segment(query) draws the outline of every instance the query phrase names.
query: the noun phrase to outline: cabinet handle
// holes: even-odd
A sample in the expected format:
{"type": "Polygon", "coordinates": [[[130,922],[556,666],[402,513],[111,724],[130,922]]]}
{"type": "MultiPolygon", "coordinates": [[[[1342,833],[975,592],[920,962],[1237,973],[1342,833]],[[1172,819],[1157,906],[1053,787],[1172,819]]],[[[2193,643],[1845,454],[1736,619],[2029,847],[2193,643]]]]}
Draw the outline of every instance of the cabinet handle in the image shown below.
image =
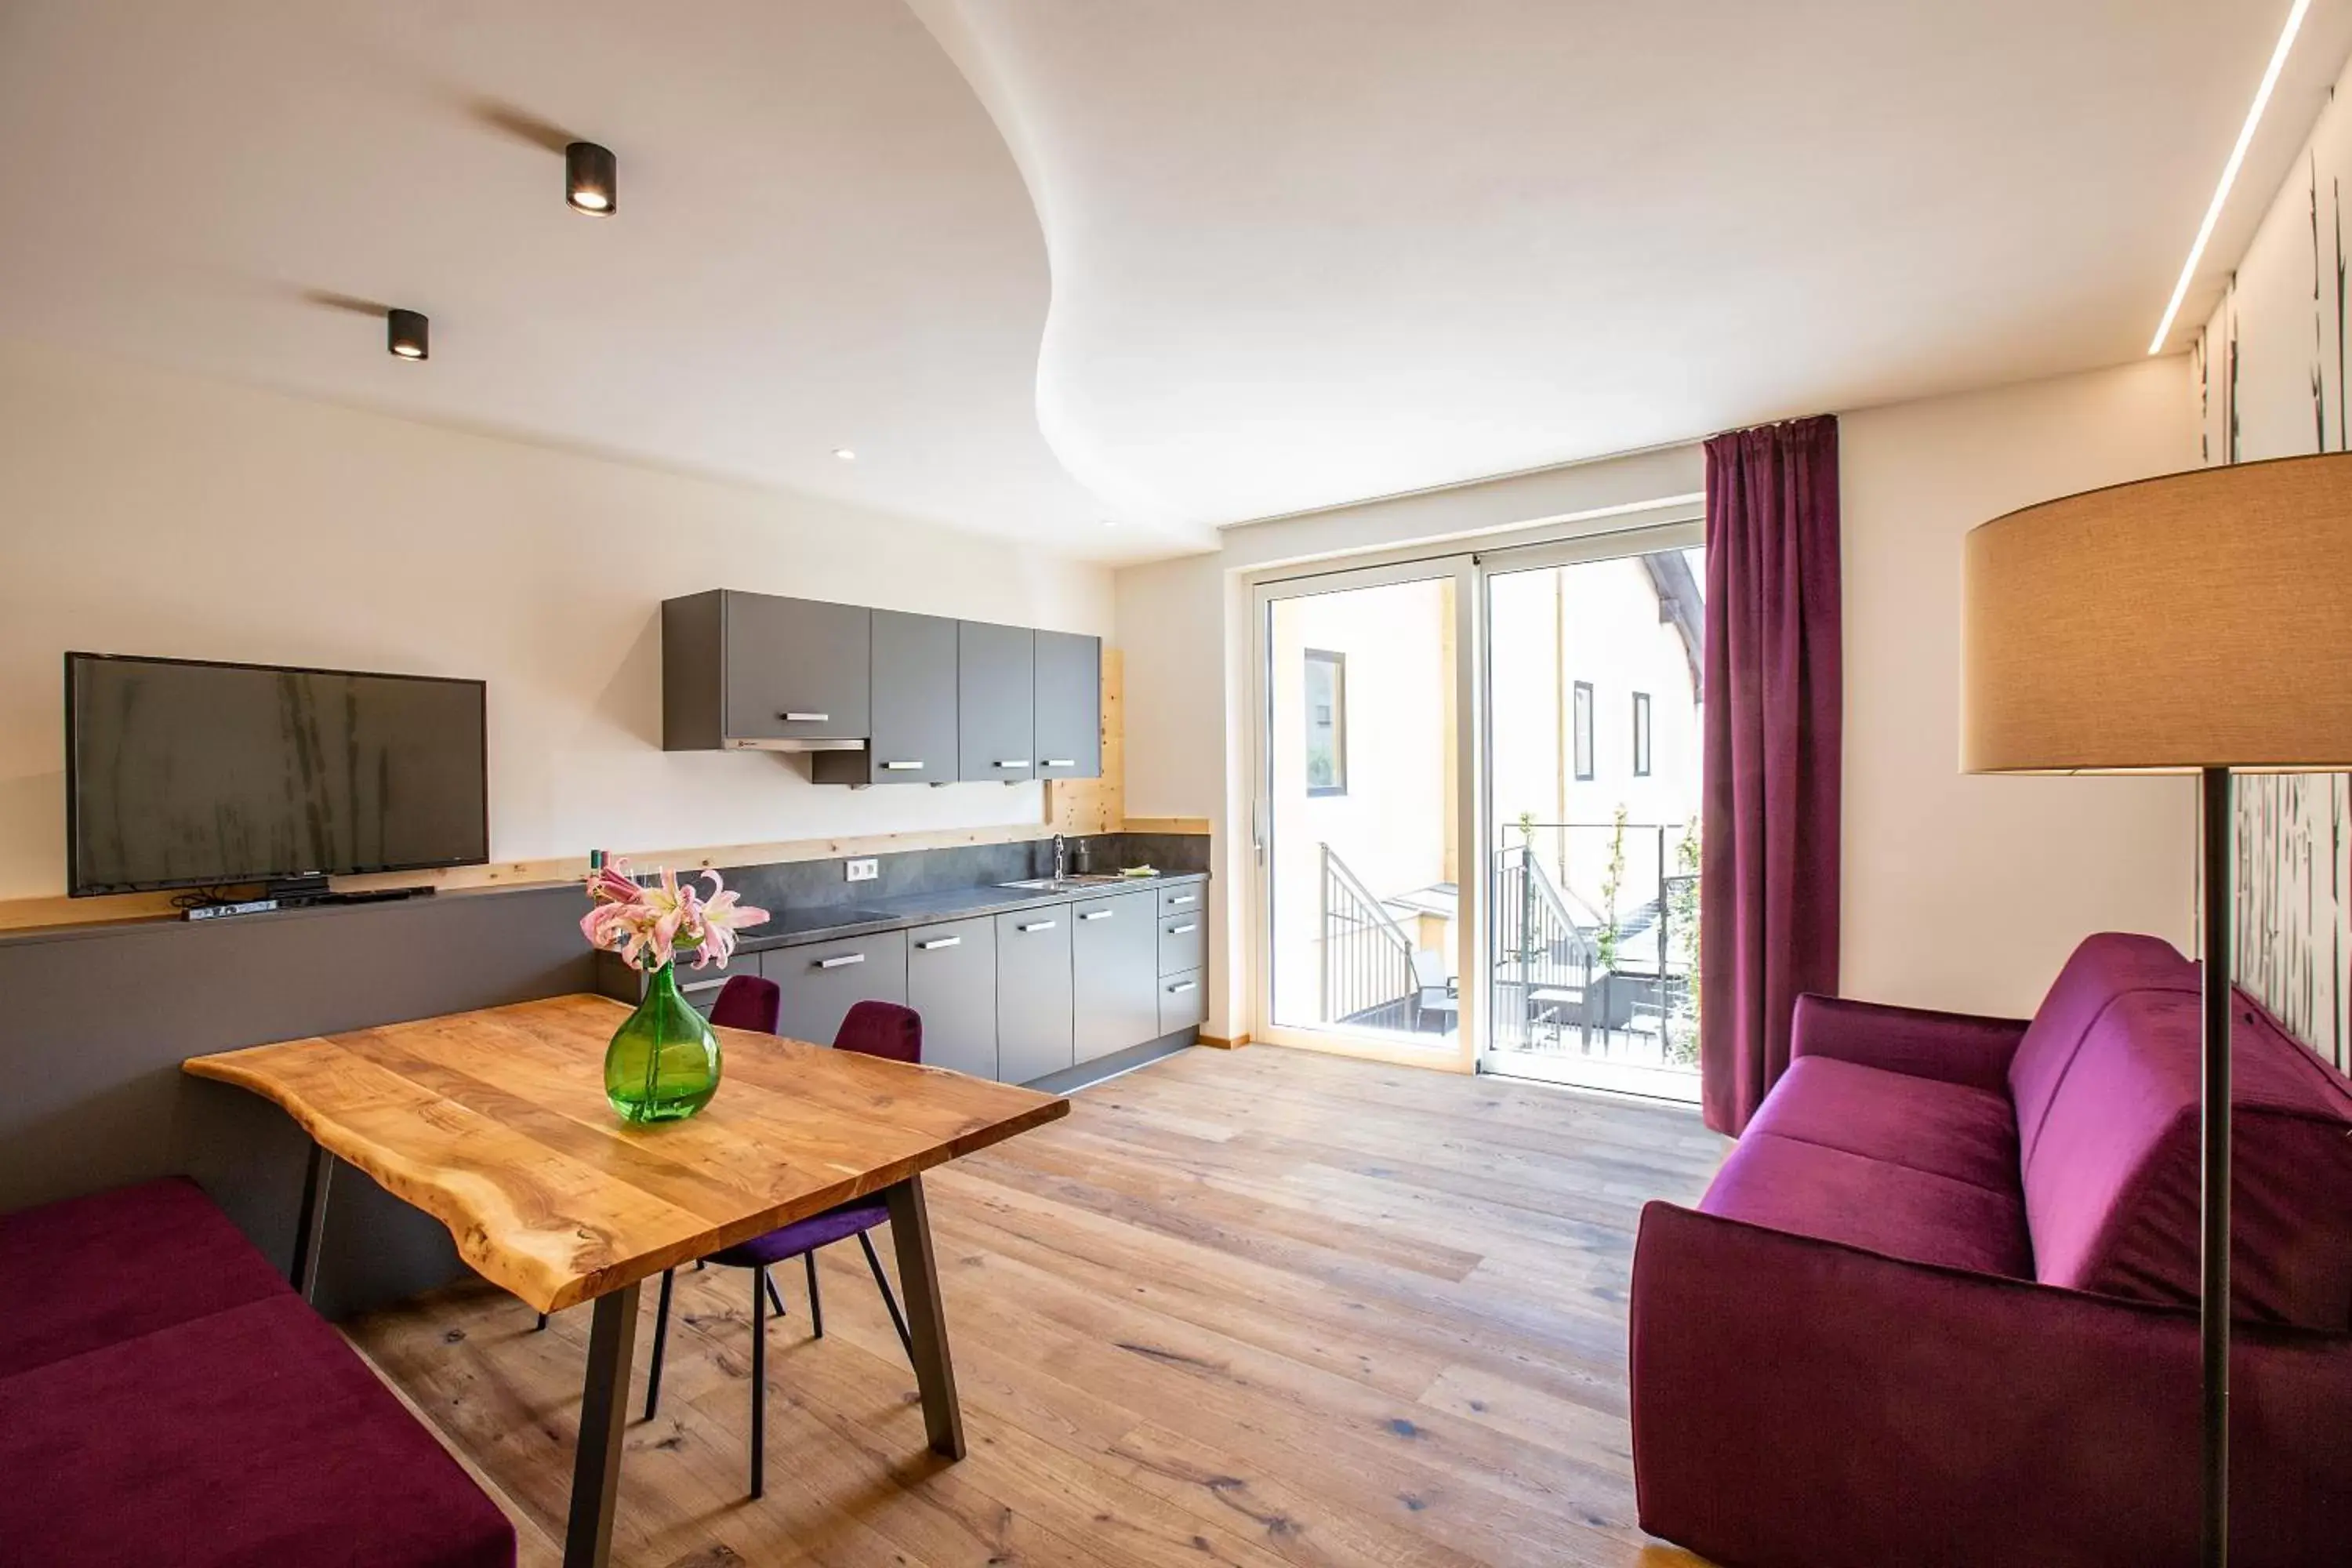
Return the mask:
{"type": "Polygon", "coordinates": [[[1076,767],[1076,759],[1045,759],[1043,765],[1048,767],[1076,767]]]}
{"type": "Polygon", "coordinates": [[[925,765],[921,761],[893,761],[882,763],[881,767],[887,771],[921,771],[925,765]]]}
{"type": "Polygon", "coordinates": [[[792,722],[829,722],[831,717],[829,713],[822,712],[794,711],[785,711],[781,716],[784,721],[792,722]]]}
{"type": "Polygon", "coordinates": [[[1198,929],[1197,922],[1189,922],[1171,928],[1168,934],[1172,935],[1178,935],[1190,934],[1198,929]]]}
{"type": "Polygon", "coordinates": [[[692,994],[719,988],[726,983],[726,976],[685,984],[678,987],[681,994],[692,994]]]}
{"type": "Polygon", "coordinates": [[[1175,984],[1170,985],[1167,989],[1171,994],[1180,994],[1195,989],[1198,982],[1191,981],[1185,981],[1175,984]]]}
{"type": "Polygon", "coordinates": [[[963,939],[959,935],[917,942],[919,951],[930,951],[960,945],[963,939]]]}
{"type": "Polygon", "coordinates": [[[822,971],[860,963],[866,961],[866,954],[861,952],[837,955],[820,960],[815,966],[822,971]]]}
{"type": "Polygon", "coordinates": [[[1079,912],[1078,920],[1088,921],[1112,918],[1116,911],[1106,909],[1079,912]]]}
{"type": "Polygon", "coordinates": [[[1024,934],[1055,929],[1057,923],[1054,921],[1040,921],[1020,924],[1016,927],[1017,931],[1024,934]]]}
{"type": "Polygon", "coordinates": [[[1015,769],[1031,767],[1032,763],[1028,759],[1019,760],[1000,760],[993,764],[1000,769],[1015,769]]]}
{"type": "Polygon", "coordinates": [[[1181,895],[1171,895],[1167,901],[1171,907],[1191,904],[1196,900],[1196,895],[1189,893],[1181,895]]]}

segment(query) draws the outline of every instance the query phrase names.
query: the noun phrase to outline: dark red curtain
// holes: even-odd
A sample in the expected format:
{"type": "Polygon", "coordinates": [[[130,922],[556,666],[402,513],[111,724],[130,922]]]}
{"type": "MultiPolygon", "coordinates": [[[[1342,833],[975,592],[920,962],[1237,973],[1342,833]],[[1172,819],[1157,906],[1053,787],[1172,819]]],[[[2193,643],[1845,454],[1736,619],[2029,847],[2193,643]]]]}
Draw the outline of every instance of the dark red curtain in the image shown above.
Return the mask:
{"type": "Polygon", "coordinates": [[[1793,1003],[1801,992],[1836,993],[1839,949],[1842,676],[1838,444],[1835,417],[1822,416],[1718,435],[1706,443],[1706,574],[1704,682],[1704,807],[1701,876],[1701,1056],[1706,1120],[1713,1129],[1737,1136],[1788,1065],[1793,1003]]]}

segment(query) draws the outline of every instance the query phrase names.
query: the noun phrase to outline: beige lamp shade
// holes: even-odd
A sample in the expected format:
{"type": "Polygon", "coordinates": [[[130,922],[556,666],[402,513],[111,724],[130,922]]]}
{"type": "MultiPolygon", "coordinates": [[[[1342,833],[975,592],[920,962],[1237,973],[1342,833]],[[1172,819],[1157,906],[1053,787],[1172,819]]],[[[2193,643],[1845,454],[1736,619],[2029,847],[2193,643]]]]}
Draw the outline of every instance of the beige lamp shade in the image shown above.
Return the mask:
{"type": "Polygon", "coordinates": [[[2352,453],[2205,468],[2075,495],[2015,511],[1973,530],[1964,542],[1961,763],[1968,773],[2181,771],[2220,766],[2261,772],[2352,769],[2352,453]]]}

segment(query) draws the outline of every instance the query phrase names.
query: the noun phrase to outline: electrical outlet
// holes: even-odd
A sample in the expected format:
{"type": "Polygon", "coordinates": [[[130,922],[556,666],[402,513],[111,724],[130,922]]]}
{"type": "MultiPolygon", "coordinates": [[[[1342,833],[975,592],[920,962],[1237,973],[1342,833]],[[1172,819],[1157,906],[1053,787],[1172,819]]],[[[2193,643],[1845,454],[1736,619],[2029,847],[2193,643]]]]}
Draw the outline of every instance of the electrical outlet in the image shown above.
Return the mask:
{"type": "Polygon", "coordinates": [[[851,858],[846,861],[846,880],[853,882],[870,880],[878,879],[878,860],[873,858],[851,858]]]}

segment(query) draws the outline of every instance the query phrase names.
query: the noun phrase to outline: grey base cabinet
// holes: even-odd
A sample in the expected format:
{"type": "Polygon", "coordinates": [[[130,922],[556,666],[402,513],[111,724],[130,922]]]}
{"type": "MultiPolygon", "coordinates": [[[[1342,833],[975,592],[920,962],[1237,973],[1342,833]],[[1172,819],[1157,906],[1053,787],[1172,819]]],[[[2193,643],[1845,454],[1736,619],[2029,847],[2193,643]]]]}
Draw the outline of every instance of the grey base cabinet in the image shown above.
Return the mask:
{"type": "Polygon", "coordinates": [[[996,925],[992,919],[980,918],[919,928],[907,933],[907,1004],[922,1016],[924,1062],[991,1080],[1000,1077],[996,925]]]}
{"type": "Polygon", "coordinates": [[[1074,1057],[1076,1062],[1089,1061],[1159,1036],[1156,994],[1159,942],[1156,889],[1082,900],[1073,906],[1074,1057]]]}
{"type": "Polygon", "coordinates": [[[1158,1032],[1163,1035],[1188,1028],[1198,1028],[1207,1016],[1207,1001],[1203,972],[1195,971],[1164,977],[1158,982],[1158,1032]]]}
{"type": "Polygon", "coordinates": [[[1005,1082],[1023,1083],[1075,1066],[1073,1024],[1072,921],[1068,905],[994,916],[997,964],[998,1077],[1005,1082]]]}
{"type": "Polygon", "coordinates": [[[872,999],[906,1005],[908,983],[907,932],[888,931],[866,937],[772,950],[760,954],[760,973],[778,984],[781,993],[778,1034],[816,1045],[831,1046],[845,1016],[856,1002],[872,999]]]}

